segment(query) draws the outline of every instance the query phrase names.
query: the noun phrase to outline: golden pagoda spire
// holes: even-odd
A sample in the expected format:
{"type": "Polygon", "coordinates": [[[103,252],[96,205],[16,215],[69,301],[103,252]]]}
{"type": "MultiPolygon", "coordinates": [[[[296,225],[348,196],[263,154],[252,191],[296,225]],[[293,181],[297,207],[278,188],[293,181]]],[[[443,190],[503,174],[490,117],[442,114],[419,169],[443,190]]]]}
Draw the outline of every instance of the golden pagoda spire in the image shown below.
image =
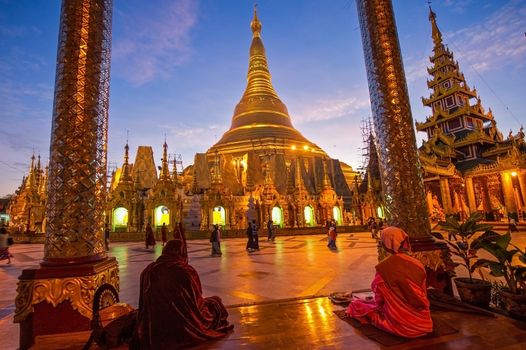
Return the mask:
{"type": "Polygon", "coordinates": [[[125,150],[123,167],[122,168],[122,172],[119,178],[119,182],[132,182],[132,179],[129,168],[129,148],[128,141],[127,141],[124,148],[125,150]]]}
{"type": "Polygon", "coordinates": [[[35,156],[33,152],[31,159],[31,162],[29,172],[26,183],[26,188],[32,188],[36,185],[35,166],[35,156]]]}
{"type": "Polygon", "coordinates": [[[438,48],[443,48],[442,35],[437,25],[436,20],[436,15],[432,10],[431,6],[429,6],[429,12],[430,10],[429,17],[429,21],[431,22],[432,28],[432,38],[435,46],[435,50],[438,48]]]}
{"type": "Polygon", "coordinates": [[[263,140],[261,147],[269,147],[290,150],[292,145],[298,145],[307,146],[310,152],[326,155],[319,147],[309,141],[294,128],[286,106],[280,99],[273,87],[265,50],[261,36],[262,24],[258,17],[255,6],[253,18],[250,24],[252,35],[252,40],[249,52],[249,61],[247,77],[247,84],[244,92],[234,111],[230,128],[223,136],[207,153],[211,159],[215,151],[219,149],[223,153],[245,152],[253,149],[253,140],[263,140]]]}
{"type": "Polygon", "coordinates": [[[163,154],[161,172],[159,178],[161,180],[170,180],[170,176],[168,162],[168,156],[167,151],[168,145],[167,147],[166,139],[163,145],[163,154]]]}

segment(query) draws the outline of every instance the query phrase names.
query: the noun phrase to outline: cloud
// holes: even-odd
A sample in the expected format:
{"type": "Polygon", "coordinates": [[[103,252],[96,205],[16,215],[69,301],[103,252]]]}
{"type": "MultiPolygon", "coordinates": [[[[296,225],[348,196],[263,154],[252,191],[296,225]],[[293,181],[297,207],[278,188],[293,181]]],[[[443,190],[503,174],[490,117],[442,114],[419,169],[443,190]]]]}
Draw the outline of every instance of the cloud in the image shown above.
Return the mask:
{"type": "Polygon", "coordinates": [[[427,69],[431,64],[428,57],[426,56],[416,60],[408,59],[408,63],[406,69],[405,67],[406,78],[408,82],[412,82],[422,80],[429,77],[427,69]]]}
{"type": "Polygon", "coordinates": [[[480,72],[486,71],[492,69],[500,69],[504,67],[511,67],[520,68],[525,66],[526,45],[524,43],[524,18],[526,18],[526,6],[524,1],[517,1],[513,0],[486,18],[466,28],[453,32],[444,32],[444,42],[449,45],[457,57],[469,64],[475,69],[480,72]]]}
{"type": "Polygon", "coordinates": [[[116,74],[135,85],[139,86],[158,78],[166,79],[170,77],[175,67],[183,64],[191,58],[192,54],[190,32],[197,20],[197,0],[176,0],[146,5],[146,9],[142,6],[137,6],[140,10],[128,13],[119,13],[127,28],[123,37],[116,37],[112,55],[116,74]],[[148,11],[150,15],[144,16],[143,11],[148,11]]]}
{"type": "Polygon", "coordinates": [[[457,14],[463,14],[468,8],[473,1],[474,0],[444,0],[443,4],[446,6],[451,7],[453,12],[457,14]]]}
{"type": "Polygon", "coordinates": [[[346,116],[352,116],[370,107],[369,96],[362,96],[365,92],[361,92],[356,96],[349,92],[345,97],[332,97],[322,98],[290,109],[290,110],[294,111],[292,117],[294,122],[298,124],[303,124],[312,122],[334,120],[346,116]]]}

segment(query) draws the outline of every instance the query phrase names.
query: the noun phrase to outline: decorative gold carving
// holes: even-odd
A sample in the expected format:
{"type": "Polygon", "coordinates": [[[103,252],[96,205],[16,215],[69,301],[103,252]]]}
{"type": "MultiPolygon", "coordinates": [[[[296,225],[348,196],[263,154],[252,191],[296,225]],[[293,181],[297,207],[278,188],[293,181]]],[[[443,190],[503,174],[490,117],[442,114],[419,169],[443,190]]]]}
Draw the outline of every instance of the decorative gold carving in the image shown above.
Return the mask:
{"type": "Polygon", "coordinates": [[[375,131],[379,145],[378,149],[379,153],[381,174],[387,210],[390,214],[389,223],[402,228],[412,237],[430,237],[430,230],[422,177],[422,170],[418,156],[412,118],[403,65],[396,29],[391,0],[357,0],[362,38],[375,131]]]}
{"type": "Polygon", "coordinates": [[[105,253],[101,238],[103,225],[106,177],[106,155],[109,97],[109,84],[111,37],[112,0],[71,0],[62,2],[58,49],[49,169],[47,213],[47,233],[44,258],[45,261],[96,256],[104,257],[105,253]]]}
{"type": "Polygon", "coordinates": [[[19,280],[17,287],[17,296],[14,303],[16,307],[14,321],[16,323],[22,322],[28,315],[34,311],[34,305],[44,302],[51,304],[54,307],[65,301],[69,301],[74,309],[78,311],[83,316],[91,320],[93,316],[92,312],[94,295],[98,288],[104,284],[111,284],[118,292],[120,288],[119,281],[119,272],[117,264],[97,274],[88,276],[60,278],[25,280],[19,280]]]}

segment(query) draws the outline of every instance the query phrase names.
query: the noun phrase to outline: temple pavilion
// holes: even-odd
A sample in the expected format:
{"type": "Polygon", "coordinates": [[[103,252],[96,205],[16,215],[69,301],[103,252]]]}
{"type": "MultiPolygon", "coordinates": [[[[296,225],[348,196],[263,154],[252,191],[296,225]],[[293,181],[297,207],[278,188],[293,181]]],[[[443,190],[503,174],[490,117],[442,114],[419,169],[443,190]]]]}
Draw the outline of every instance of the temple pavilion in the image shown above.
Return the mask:
{"type": "Polygon", "coordinates": [[[429,19],[431,23],[434,48],[430,61],[432,65],[428,70],[430,77],[426,84],[431,91],[429,98],[422,98],[423,105],[431,109],[431,115],[423,122],[416,122],[417,131],[426,133],[427,138],[419,149],[419,155],[423,166],[428,208],[433,219],[442,219],[447,215],[454,214],[462,218],[475,211],[483,212],[487,220],[491,221],[509,217],[525,219],[526,204],[526,145],[523,127],[516,133],[510,132],[505,138],[498,129],[491,109],[485,110],[476,90],[468,85],[453,54],[444,44],[436,20],[436,14],[430,9],[429,19]]]}

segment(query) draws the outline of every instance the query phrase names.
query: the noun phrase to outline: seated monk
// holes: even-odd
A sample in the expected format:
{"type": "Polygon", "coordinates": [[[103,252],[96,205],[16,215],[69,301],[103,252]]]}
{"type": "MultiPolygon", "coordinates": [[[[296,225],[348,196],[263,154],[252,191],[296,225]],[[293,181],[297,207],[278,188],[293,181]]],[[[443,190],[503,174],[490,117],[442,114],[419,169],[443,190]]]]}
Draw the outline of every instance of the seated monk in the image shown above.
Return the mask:
{"type": "Polygon", "coordinates": [[[426,275],[424,266],[416,259],[403,253],[402,250],[410,251],[410,247],[407,234],[401,229],[396,227],[386,227],[381,234],[381,242],[386,251],[393,254],[376,265],[376,274],[371,286],[375,296],[369,300],[354,298],[347,310],[347,315],[358,320],[363,324],[371,324],[378,328],[401,337],[414,338],[426,335],[434,330],[429,308],[430,304],[426,292],[426,275]]]}
{"type": "Polygon", "coordinates": [[[200,279],[195,269],[188,264],[188,259],[186,241],[183,234],[179,234],[178,239],[170,240],[163,249],[162,254],[157,260],[146,267],[141,275],[139,307],[136,337],[131,348],[150,349],[180,349],[190,347],[211,339],[215,339],[223,336],[234,327],[227,322],[228,313],[219,297],[215,296],[203,299],[200,279]]]}

